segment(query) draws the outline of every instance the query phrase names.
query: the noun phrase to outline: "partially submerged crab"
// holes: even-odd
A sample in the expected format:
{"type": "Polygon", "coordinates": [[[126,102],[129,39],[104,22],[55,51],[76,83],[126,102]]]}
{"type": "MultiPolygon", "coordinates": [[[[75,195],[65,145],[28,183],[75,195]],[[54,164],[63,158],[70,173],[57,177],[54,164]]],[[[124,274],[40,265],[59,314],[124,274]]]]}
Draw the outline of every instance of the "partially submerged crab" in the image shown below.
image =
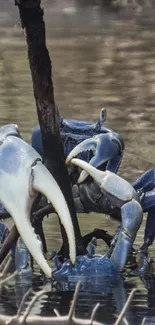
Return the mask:
{"type": "MultiPolygon", "coordinates": [[[[66,160],[73,163],[86,171],[92,177],[94,182],[102,195],[100,195],[100,201],[105,199],[106,202],[110,201],[110,207],[113,211],[116,207],[119,211],[122,218],[122,225],[118,234],[116,244],[110,257],[102,256],[97,256],[93,254],[88,254],[88,256],[78,256],[77,261],[74,267],[70,261],[66,261],[63,265],[57,260],[57,271],[54,272],[54,276],[57,280],[69,277],[86,277],[91,275],[95,272],[97,276],[106,276],[104,275],[114,276],[118,275],[120,271],[122,271],[126,262],[128,254],[131,248],[142,220],[142,206],[144,209],[141,198],[141,192],[137,193],[133,186],[117,175],[109,171],[102,172],[92,166],[81,160],[71,158],[71,157],[66,160]]],[[[26,166],[24,160],[24,156],[29,152],[32,159],[33,149],[22,140],[17,137],[19,136],[17,127],[12,126],[10,131],[10,126],[7,126],[3,129],[0,128],[0,135],[3,134],[1,147],[0,148],[0,161],[1,173],[4,168],[2,164],[2,157],[4,160],[9,158],[9,154],[7,158],[2,149],[5,144],[14,159],[14,172],[20,169],[20,160],[23,164],[23,180],[27,182],[24,176],[26,166]],[[14,153],[14,145],[17,147],[14,153]],[[9,131],[7,132],[7,127],[9,131]],[[9,141],[9,136],[11,141],[9,141]],[[18,140],[20,140],[18,145],[18,140]]],[[[18,257],[17,268],[25,268],[27,263],[28,256],[25,250],[25,255],[20,254],[22,250],[22,245],[17,245],[16,257],[18,257]]],[[[32,179],[32,183],[30,181],[27,189],[30,196],[27,200],[31,200],[31,193],[33,197],[33,185],[35,189],[35,183],[33,178],[35,174],[30,170],[30,180],[32,179]]],[[[95,145],[96,137],[88,140],[90,142],[80,144],[76,151],[83,149],[87,144],[95,145]]],[[[32,169],[42,165],[41,159],[38,155],[37,158],[36,164],[32,164],[32,169]]],[[[52,269],[41,267],[48,276],[51,272],[52,269]]],[[[8,194],[6,189],[7,185],[4,180],[4,193],[8,194]]],[[[142,184],[145,184],[140,181],[133,185],[138,187],[142,184]]],[[[146,195],[147,201],[146,208],[149,207],[149,196],[146,195]]],[[[39,258],[36,258],[35,252],[33,251],[34,258],[40,263],[39,258]]],[[[20,233],[23,237],[25,230],[23,233],[20,229],[20,233]]],[[[17,227],[20,221],[21,220],[17,220],[17,227]]],[[[5,163],[5,168],[7,168],[7,163],[5,163]]],[[[148,189],[148,183],[145,187],[148,189]]],[[[7,207],[11,214],[13,213],[7,207]]],[[[23,195],[27,195],[25,191],[23,195]]],[[[84,184],[87,185],[87,180],[84,184]]],[[[96,193],[93,194],[96,198],[96,193]]],[[[5,208],[7,203],[5,201],[5,208]]],[[[31,233],[32,237],[35,235],[31,233]]],[[[72,152],[71,155],[75,156],[72,152]]],[[[102,143],[98,144],[102,146],[102,143]]],[[[24,240],[27,246],[24,236],[24,240]]],[[[72,239],[70,238],[70,244],[72,239]]],[[[41,253],[43,257],[42,250],[41,253]]]]}

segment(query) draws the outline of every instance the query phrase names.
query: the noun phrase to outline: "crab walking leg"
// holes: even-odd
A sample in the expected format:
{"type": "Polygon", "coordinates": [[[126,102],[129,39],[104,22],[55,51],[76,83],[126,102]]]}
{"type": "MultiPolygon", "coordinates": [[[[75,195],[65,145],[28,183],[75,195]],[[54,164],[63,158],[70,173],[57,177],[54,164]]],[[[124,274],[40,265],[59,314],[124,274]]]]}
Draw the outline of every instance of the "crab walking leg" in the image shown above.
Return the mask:
{"type": "Polygon", "coordinates": [[[114,249],[110,258],[110,259],[114,264],[118,271],[122,271],[124,267],[127,260],[128,255],[131,249],[137,233],[142,222],[143,215],[143,211],[140,205],[137,201],[133,199],[122,206],[121,210],[122,218],[122,226],[120,231],[118,237],[115,248],[114,249]]]}

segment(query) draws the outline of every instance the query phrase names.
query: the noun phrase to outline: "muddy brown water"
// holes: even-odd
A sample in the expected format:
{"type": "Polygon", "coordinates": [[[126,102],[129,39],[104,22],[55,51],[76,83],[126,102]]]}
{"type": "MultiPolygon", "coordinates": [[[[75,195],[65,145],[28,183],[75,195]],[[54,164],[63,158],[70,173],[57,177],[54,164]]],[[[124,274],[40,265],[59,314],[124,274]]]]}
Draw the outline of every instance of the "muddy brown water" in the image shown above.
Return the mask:
{"type": "MultiPolygon", "coordinates": [[[[128,180],[132,181],[146,170],[154,166],[155,159],[154,140],[155,114],[155,50],[154,43],[155,39],[154,8],[141,8],[130,10],[123,10],[117,13],[105,10],[98,5],[89,5],[82,7],[82,2],[71,0],[65,3],[60,1],[44,1],[45,16],[47,33],[47,43],[53,64],[53,76],[55,88],[55,95],[62,117],[94,121],[99,117],[100,108],[104,106],[107,110],[107,120],[104,126],[114,129],[124,137],[126,149],[119,173],[128,180]]],[[[7,123],[17,123],[24,139],[29,142],[33,128],[37,123],[36,109],[32,91],[32,85],[28,62],[24,35],[18,25],[18,13],[12,1],[0,1],[0,125],[7,123]]],[[[96,315],[96,319],[112,325],[132,288],[136,287],[141,290],[136,293],[126,316],[131,324],[139,323],[146,316],[147,324],[155,324],[155,283],[154,276],[144,279],[137,277],[126,277],[124,282],[106,292],[100,290],[96,293],[84,292],[79,294],[76,310],[76,315],[86,318],[90,317],[92,309],[99,300],[100,307],[96,315]]],[[[54,315],[53,309],[57,308],[62,315],[67,313],[73,296],[73,292],[57,292],[51,288],[50,282],[43,285],[42,278],[35,276],[33,282],[34,291],[44,287],[47,292],[36,304],[31,314],[44,315],[54,315]]],[[[24,293],[31,284],[26,284],[22,286],[11,281],[7,290],[0,296],[0,313],[13,315],[17,309],[24,293]]],[[[96,227],[102,227],[112,233],[116,230],[117,223],[104,216],[91,214],[78,216],[83,235],[96,227]]],[[[49,216],[44,225],[49,252],[54,248],[58,249],[61,244],[60,232],[56,216],[49,216]]],[[[138,234],[135,244],[135,248],[139,247],[143,239],[145,220],[138,234]]],[[[107,249],[100,241],[98,251],[102,253],[107,249]]],[[[151,257],[155,256],[155,244],[150,249],[151,257]]]]}

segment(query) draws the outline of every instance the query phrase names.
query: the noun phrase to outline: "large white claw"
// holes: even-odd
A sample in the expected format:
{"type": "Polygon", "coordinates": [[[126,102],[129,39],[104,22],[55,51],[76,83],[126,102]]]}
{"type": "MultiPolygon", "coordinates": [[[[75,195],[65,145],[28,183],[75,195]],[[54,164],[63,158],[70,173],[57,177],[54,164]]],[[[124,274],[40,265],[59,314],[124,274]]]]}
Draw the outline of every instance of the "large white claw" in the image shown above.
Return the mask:
{"type": "Polygon", "coordinates": [[[72,264],[75,264],[76,254],[75,240],[75,236],[73,226],[70,215],[69,210],[64,197],[57,183],[53,177],[42,163],[37,163],[37,164],[33,169],[33,174],[34,178],[33,183],[33,188],[38,191],[45,195],[47,199],[51,202],[61,221],[61,222],[65,229],[68,239],[69,245],[70,257],[72,264]]]}
{"type": "Polygon", "coordinates": [[[41,162],[41,158],[33,148],[21,139],[13,136],[8,136],[0,147],[0,201],[13,218],[20,235],[31,254],[45,274],[51,278],[51,270],[42,252],[42,246],[33,229],[30,220],[30,213],[33,202],[38,192],[40,192],[47,197],[47,199],[51,202],[59,216],[68,237],[70,257],[73,264],[75,263],[76,255],[74,231],[69,211],[64,197],[58,185],[53,177],[47,169],[41,162]]]}

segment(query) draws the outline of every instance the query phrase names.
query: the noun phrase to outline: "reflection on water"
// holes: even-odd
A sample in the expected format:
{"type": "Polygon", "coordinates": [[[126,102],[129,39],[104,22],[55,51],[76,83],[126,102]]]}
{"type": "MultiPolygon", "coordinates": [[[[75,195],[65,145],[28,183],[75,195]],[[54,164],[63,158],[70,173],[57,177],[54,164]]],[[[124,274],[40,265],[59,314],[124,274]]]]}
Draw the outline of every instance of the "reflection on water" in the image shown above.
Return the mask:
{"type": "MultiPolygon", "coordinates": [[[[129,294],[133,288],[137,287],[141,290],[136,292],[132,302],[126,314],[126,317],[131,324],[140,324],[143,317],[147,318],[147,324],[154,324],[155,320],[155,281],[153,277],[149,279],[140,279],[136,277],[134,278],[126,278],[113,287],[109,287],[106,291],[101,289],[98,292],[90,291],[85,292],[81,291],[79,292],[76,306],[76,317],[90,318],[93,309],[98,302],[100,302],[99,308],[96,314],[96,320],[103,322],[106,324],[112,324],[116,320],[116,316],[120,313],[129,294]]],[[[43,284],[44,284],[45,293],[36,303],[30,314],[34,314],[42,316],[55,316],[54,309],[57,309],[61,315],[65,315],[68,313],[73,296],[73,291],[55,291],[52,287],[51,283],[43,283],[41,277],[34,277],[33,282],[25,285],[20,285],[18,281],[14,287],[14,283],[10,284],[8,289],[4,291],[0,298],[0,312],[8,315],[14,315],[18,308],[25,292],[31,287],[36,291],[41,289],[43,284]]],[[[24,304],[23,312],[27,306],[27,303],[24,304]]],[[[27,301],[28,303],[32,297],[32,293],[27,301]]]]}
{"type": "MultiPolygon", "coordinates": [[[[98,6],[85,6],[83,9],[80,1],[68,0],[68,6],[61,0],[53,1],[52,6],[50,1],[43,0],[47,30],[47,44],[52,58],[56,100],[63,117],[96,121],[101,107],[106,107],[108,116],[105,126],[114,129],[124,137],[126,148],[123,161],[120,170],[120,174],[127,179],[132,181],[145,170],[153,166],[155,159],[154,141],[155,105],[155,49],[154,44],[155,34],[153,17],[155,9],[151,8],[144,12],[135,13],[132,9],[129,16],[126,11],[118,12],[105,11],[105,8],[98,6]]],[[[27,57],[24,35],[18,25],[18,13],[12,2],[1,0],[0,6],[0,124],[9,123],[17,123],[25,140],[30,141],[31,132],[37,121],[35,105],[33,97],[31,80],[27,57]]],[[[154,278],[143,281],[137,277],[125,279],[124,283],[106,292],[90,293],[79,292],[76,314],[81,317],[89,317],[96,302],[100,301],[100,307],[95,318],[109,324],[115,321],[116,316],[133,287],[142,289],[136,293],[132,303],[127,313],[127,317],[131,324],[138,323],[145,316],[151,325],[155,320],[155,287],[154,278]]],[[[31,313],[43,315],[54,315],[53,308],[57,308],[61,314],[67,314],[74,292],[56,292],[51,288],[51,284],[47,283],[44,288],[48,291],[38,302],[33,309],[31,313]]],[[[0,312],[13,315],[16,311],[22,296],[28,288],[18,285],[14,288],[14,281],[0,298],[0,312]]],[[[117,223],[101,215],[95,216],[91,214],[79,216],[80,226],[84,234],[97,227],[102,227],[112,233],[116,230],[117,223]]],[[[52,216],[44,224],[49,250],[60,247],[61,241],[59,233],[59,227],[56,217],[52,216]]],[[[35,278],[32,286],[36,290],[43,286],[42,279],[35,278]]],[[[136,247],[142,242],[143,232],[143,226],[139,232],[136,242],[136,247]]],[[[99,242],[99,252],[103,253],[106,248],[99,242]]],[[[151,255],[154,255],[154,245],[151,249],[151,255]]]]}

